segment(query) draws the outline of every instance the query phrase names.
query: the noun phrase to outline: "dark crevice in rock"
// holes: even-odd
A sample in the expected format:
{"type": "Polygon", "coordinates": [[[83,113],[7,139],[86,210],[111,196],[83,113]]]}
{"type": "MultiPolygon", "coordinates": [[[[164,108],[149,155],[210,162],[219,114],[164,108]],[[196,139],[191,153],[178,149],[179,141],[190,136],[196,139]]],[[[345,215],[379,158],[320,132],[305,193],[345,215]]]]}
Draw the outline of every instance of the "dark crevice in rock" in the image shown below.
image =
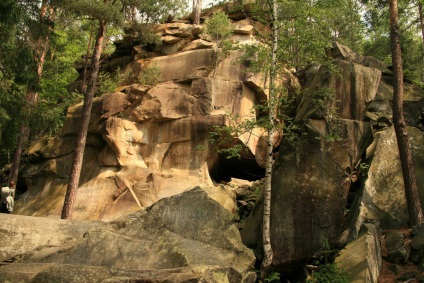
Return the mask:
{"type": "Polygon", "coordinates": [[[233,158],[229,159],[222,155],[220,158],[219,164],[216,169],[211,172],[211,178],[218,183],[225,182],[229,182],[233,178],[251,181],[255,181],[259,180],[265,176],[265,169],[259,166],[254,158],[243,158],[245,157],[237,158],[233,158]]]}

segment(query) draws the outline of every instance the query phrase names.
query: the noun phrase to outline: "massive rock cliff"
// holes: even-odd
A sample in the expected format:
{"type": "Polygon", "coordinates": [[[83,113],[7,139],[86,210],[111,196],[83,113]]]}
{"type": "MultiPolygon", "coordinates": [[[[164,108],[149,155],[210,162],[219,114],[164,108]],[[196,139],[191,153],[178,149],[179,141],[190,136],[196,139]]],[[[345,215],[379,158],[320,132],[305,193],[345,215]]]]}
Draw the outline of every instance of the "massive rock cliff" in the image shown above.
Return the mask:
{"type": "MultiPolygon", "coordinates": [[[[232,124],[229,113],[242,119],[255,119],[258,114],[250,110],[268,98],[263,75],[248,72],[239,51],[233,50],[224,55],[215,43],[202,34],[202,27],[181,22],[157,25],[155,32],[161,37],[162,43],[154,48],[145,49],[130,37],[117,44],[117,51],[103,60],[102,69],[111,71],[120,66],[124,83],[114,92],[102,94],[94,100],[80,186],[77,193],[74,215],[75,220],[97,220],[93,222],[66,223],[55,219],[47,233],[58,233],[52,241],[35,240],[27,241],[28,234],[42,232],[25,228],[38,221],[44,226],[48,220],[35,220],[22,216],[2,221],[0,232],[12,231],[14,248],[24,241],[19,253],[6,249],[2,257],[14,263],[0,269],[5,278],[16,279],[16,266],[29,270],[24,280],[61,280],[66,277],[49,277],[67,270],[68,278],[74,278],[73,270],[84,266],[87,276],[125,280],[145,280],[152,278],[181,282],[195,278],[211,282],[252,280],[248,272],[253,263],[252,255],[239,241],[232,218],[239,218],[236,198],[241,196],[238,188],[223,185],[232,178],[257,179],[263,176],[265,131],[260,129],[234,136],[230,144],[244,143],[248,149],[244,152],[242,161],[228,161],[222,158],[215,143],[209,140],[213,127],[232,124]],[[148,254],[150,265],[142,269],[134,259],[148,254]],[[154,85],[141,84],[143,75],[156,75],[154,85]],[[109,252],[106,258],[98,258],[99,247],[109,252]],[[14,225],[17,220],[26,223],[22,231],[14,225]],[[129,272],[120,260],[128,261],[129,266],[137,271],[129,272]],[[137,249],[129,249],[127,243],[137,242],[137,249]],[[200,256],[205,249],[209,252],[206,258],[200,256]],[[116,254],[116,245],[125,253],[116,254]],[[188,251],[197,242],[196,249],[188,251]]],[[[275,145],[281,144],[274,166],[272,186],[272,243],[274,251],[274,266],[280,271],[290,273],[309,261],[327,241],[345,245],[353,239],[370,240],[359,232],[365,227],[378,234],[369,222],[385,230],[407,225],[408,221],[397,148],[393,132],[391,111],[392,75],[388,67],[374,58],[362,56],[337,42],[326,51],[334,67],[314,64],[294,75],[288,72],[278,80],[289,89],[300,86],[293,118],[299,129],[298,139],[283,142],[277,134],[274,138],[275,145]]],[[[28,190],[16,200],[16,214],[59,218],[63,203],[81,108],[80,104],[70,108],[60,136],[35,141],[26,152],[29,162],[21,171],[28,190]]],[[[424,92],[412,84],[406,84],[405,107],[421,199],[424,204],[424,147],[421,116],[424,105],[424,92]]],[[[241,229],[243,243],[260,253],[261,202],[259,201],[241,229]]],[[[232,38],[238,45],[255,43],[253,23],[235,12],[232,17],[235,33],[232,38]]],[[[382,261],[376,260],[372,268],[370,278],[377,278],[382,261]]],[[[375,253],[371,258],[379,258],[377,234],[372,245],[375,253]]],[[[78,87],[82,84],[77,80],[73,87],[78,87]]]]}
{"type": "MultiPolygon", "coordinates": [[[[117,44],[117,51],[103,61],[103,70],[122,64],[122,85],[114,93],[106,93],[94,99],[81,179],[75,203],[74,219],[86,219],[109,220],[146,208],[160,199],[180,193],[197,186],[202,186],[211,197],[219,201],[231,212],[235,211],[235,193],[216,185],[223,179],[228,181],[231,176],[223,167],[226,161],[219,156],[217,144],[210,141],[210,132],[217,126],[230,125],[234,120],[228,118],[228,113],[240,120],[255,119],[254,106],[266,100],[263,75],[249,73],[240,58],[240,51],[234,50],[225,54],[202,33],[202,26],[176,22],[156,26],[155,33],[161,37],[162,43],[151,52],[126,37],[127,44],[117,44]],[[144,85],[140,83],[144,75],[151,74],[154,69],[154,85],[144,85]]],[[[60,215],[73,153],[75,134],[78,128],[82,104],[70,107],[60,136],[38,140],[25,153],[32,162],[21,172],[29,189],[16,203],[16,214],[55,217],[60,215]]],[[[235,136],[231,143],[245,143],[249,149],[244,154],[248,161],[236,162],[239,167],[249,172],[262,174],[264,162],[264,138],[266,134],[262,129],[255,129],[251,132],[235,136]]],[[[246,20],[233,22],[234,28],[233,41],[235,45],[255,43],[252,24],[246,20]]],[[[280,80],[288,85],[297,83],[294,77],[288,76],[280,80]]]]}

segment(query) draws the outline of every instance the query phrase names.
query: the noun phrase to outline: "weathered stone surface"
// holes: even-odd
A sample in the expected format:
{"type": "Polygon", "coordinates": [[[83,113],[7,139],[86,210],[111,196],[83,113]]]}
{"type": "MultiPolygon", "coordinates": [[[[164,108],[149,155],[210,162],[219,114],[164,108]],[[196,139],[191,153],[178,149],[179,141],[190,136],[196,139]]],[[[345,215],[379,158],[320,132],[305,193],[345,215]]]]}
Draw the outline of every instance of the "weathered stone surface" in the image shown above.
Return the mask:
{"type": "Polygon", "coordinates": [[[351,182],[348,172],[352,172],[356,164],[363,154],[366,148],[372,140],[371,130],[369,124],[356,121],[344,120],[336,124],[328,124],[323,120],[306,120],[306,127],[301,130],[308,134],[292,145],[283,144],[274,166],[272,188],[272,212],[271,236],[274,254],[273,264],[280,267],[306,260],[322,247],[322,240],[326,239],[331,242],[339,236],[341,227],[344,223],[345,206],[351,182]],[[326,141],[325,137],[329,135],[331,127],[342,140],[326,141]]]}
{"type": "Polygon", "coordinates": [[[18,278],[24,282],[37,282],[51,278],[51,280],[67,281],[77,278],[94,280],[89,282],[99,282],[110,275],[117,276],[117,280],[140,278],[153,281],[157,276],[178,282],[191,276],[216,279],[206,282],[242,282],[243,278],[252,278],[249,272],[255,261],[254,254],[241,243],[239,232],[233,221],[233,215],[215,201],[209,198],[205,192],[199,188],[162,200],[145,210],[125,217],[110,223],[95,222],[90,227],[89,222],[54,220],[8,215],[0,216],[9,220],[0,222],[0,233],[13,234],[9,242],[3,241],[0,245],[2,251],[7,250],[2,257],[6,259],[19,255],[16,266],[12,264],[0,268],[0,278],[18,278]],[[41,240],[33,234],[43,232],[41,240]],[[30,234],[31,240],[26,242],[26,235],[30,234]],[[55,236],[52,241],[50,233],[55,236]],[[13,225],[17,221],[21,225],[13,225]],[[13,248],[19,246],[17,250],[13,248]]]}
{"type": "Polygon", "coordinates": [[[106,224],[99,221],[68,221],[50,218],[32,217],[11,214],[11,215],[0,213],[0,236],[2,240],[0,246],[0,262],[16,257],[20,258],[24,254],[28,254],[45,249],[47,250],[74,244],[76,241],[81,239],[85,233],[91,229],[98,228],[106,224]]]}
{"type": "Polygon", "coordinates": [[[361,235],[346,246],[340,253],[338,257],[336,257],[336,265],[349,273],[349,282],[362,283],[362,282],[371,283],[375,283],[379,282],[379,276],[382,264],[381,251],[378,232],[375,226],[371,225],[367,225],[365,230],[361,235]]]}
{"type": "Polygon", "coordinates": [[[161,49],[162,54],[167,55],[177,54],[180,51],[185,48],[186,45],[190,42],[191,42],[189,38],[185,38],[171,44],[165,44],[161,49]]]}
{"type": "Polygon", "coordinates": [[[384,241],[384,245],[386,252],[385,256],[383,258],[387,261],[396,264],[404,264],[408,262],[411,251],[410,246],[406,243],[407,241],[403,230],[389,230],[385,235],[384,241]]]}
{"type": "MultiPolygon", "coordinates": [[[[272,216],[272,234],[274,253],[274,264],[281,268],[289,268],[290,265],[305,261],[321,248],[323,238],[331,241],[338,237],[341,227],[344,223],[345,206],[351,182],[349,174],[369,144],[372,140],[371,129],[368,124],[355,121],[344,120],[339,126],[325,124],[324,120],[307,120],[307,127],[301,129],[308,134],[292,146],[282,144],[274,169],[273,177],[272,216]],[[341,140],[331,141],[325,141],[325,137],[329,135],[330,127],[337,132],[341,140]]],[[[261,197],[247,220],[241,233],[243,241],[247,246],[256,247],[260,241],[262,214],[262,200],[261,197]]]]}
{"type": "Polygon", "coordinates": [[[358,53],[353,51],[349,47],[344,46],[337,42],[333,42],[332,48],[327,49],[327,55],[332,58],[336,59],[340,59],[346,61],[348,61],[368,67],[380,69],[379,70],[384,73],[392,73],[388,68],[388,66],[381,61],[373,57],[369,56],[364,56],[358,53]]]}
{"type": "Polygon", "coordinates": [[[253,271],[248,273],[243,276],[232,268],[228,268],[219,266],[209,266],[201,265],[176,268],[165,270],[130,270],[111,268],[103,266],[84,266],[64,264],[46,263],[34,263],[24,264],[16,263],[12,265],[7,265],[1,268],[2,282],[28,282],[35,283],[58,282],[91,282],[95,283],[112,282],[116,283],[139,282],[173,282],[177,283],[196,282],[221,283],[223,282],[234,283],[254,283],[256,279],[256,275],[253,271]]]}
{"type": "Polygon", "coordinates": [[[213,48],[216,44],[213,43],[202,39],[198,39],[188,43],[181,51],[183,52],[188,51],[202,49],[213,48]]]}
{"type": "MultiPolygon", "coordinates": [[[[128,95],[121,92],[115,93],[107,93],[93,99],[92,115],[91,115],[89,127],[89,132],[94,133],[101,133],[103,125],[105,119],[124,111],[130,104],[130,99],[128,95]]],[[[82,108],[82,103],[77,104],[77,105],[69,107],[67,113],[67,118],[64,123],[61,133],[63,135],[67,135],[74,134],[78,131],[80,123],[80,119],[82,108]]]]}
{"type": "Polygon", "coordinates": [[[156,27],[155,32],[156,34],[163,35],[174,35],[172,36],[183,38],[188,37],[192,37],[198,35],[203,29],[204,28],[200,25],[193,25],[182,23],[166,23],[156,27]]]}
{"type": "MultiPolygon", "coordinates": [[[[373,154],[372,161],[370,165],[362,199],[361,215],[358,220],[360,223],[369,221],[378,222],[383,229],[387,229],[404,226],[408,226],[408,215],[405,197],[403,179],[395,133],[393,127],[387,130],[379,132],[375,136],[375,141],[369,151],[373,154]]],[[[412,151],[418,186],[421,203],[424,203],[424,136],[422,131],[412,127],[407,127],[412,151]]]]}
{"type": "Polygon", "coordinates": [[[234,24],[234,33],[239,34],[251,34],[254,32],[254,28],[250,20],[246,19],[239,21],[238,22],[234,24]]]}
{"type": "MultiPolygon", "coordinates": [[[[214,62],[214,59],[216,55],[214,49],[202,49],[198,50],[194,50],[180,53],[174,55],[158,57],[151,59],[150,64],[157,67],[160,71],[159,80],[163,82],[174,80],[185,80],[198,77],[204,77],[208,75],[214,62]]],[[[138,75],[141,69],[136,65],[132,72],[133,74],[138,75]]],[[[138,64],[146,64],[139,59],[138,64]]]]}
{"type": "Polygon", "coordinates": [[[312,72],[304,75],[309,78],[303,87],[305,91],[298,107],[295,120],[299,121],[308,118],[318,119],[326,117],[339,117],[343,119],[349,119],[361,121],[365,118],[367,104],[375,98],[380,83],[381,73],[378,69],[366,67],[350,62],[338,60],[333,60],[339,72],[333,74],[327,67],[322,66],[317,70],[314,65],[310,70],[312,72]]]}

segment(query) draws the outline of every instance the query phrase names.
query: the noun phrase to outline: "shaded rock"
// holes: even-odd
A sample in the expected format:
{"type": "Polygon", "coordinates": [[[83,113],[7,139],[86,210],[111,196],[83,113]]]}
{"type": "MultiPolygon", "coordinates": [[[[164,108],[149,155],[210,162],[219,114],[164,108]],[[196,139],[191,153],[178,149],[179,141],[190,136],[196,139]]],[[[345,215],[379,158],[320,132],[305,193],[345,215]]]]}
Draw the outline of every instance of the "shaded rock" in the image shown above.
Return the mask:
{"type": "MultiPolygon", "coordinates": [[[[273,223],[273,236],[277,239],[275,245],[276,257],[282,266],[293,262],[305,260],[317,251],[322,245],[321,240],[324,238],[333,241],[341,231],[343,225],[349,226],[348,218],[350,214],[346,215],[345,206],[351,185],[351,175],[357,163],[372,140],[372,134],[369,124],[356,121],[344,120],[338,124],[328,124],[322,120],[310,120],[305,121],[306,126],[300,129],[304,134],[298,141],[291,144],[282,144],[279,155],[274,166],[273,185],[273,205],[275,211],[273,223]],[[330,133],[334,130],[339,139],[332,140],[330,133]],[[289,250],[288,246],[295,247],[289,250]]],[[[263,201],[260,197],[241,232],[243,242],[254,249],[260,241],[263,201]]]]}
{"type": "MultiPolygon", "coordinates": [[[[389,229],[399,227],[407,226],[409,219],[405,197],[403,179],[395,133],[393,127],[385,131],[382,131],[376,134],[374,143],[368,151],[367,155],[373,158],[368,171],[368,177],[366,181],[362,198],[362,204],[360,208],[361,213],[358,219],[358,223],[369,222],[378,222],[383,229],[389,229]]],[[[421,203],[424,201],[424,169],[424,136],[422,132],[416,128],[411,127],[407,127],[413,158],[421,203]]]]}
{"type": "Polygon", "coordinates": [[[385,236],[384,245],[386,250],[386,254],[384,257],[385,260],[391,263],[398,264],[405,264],[409,259],[411,251],[410,246],[405,244],[405,236],[403,231],[398,231],[394,230],[392,231],[388,231],[385,236]]]}
{"type": "MultiPolygon", "coordinates": [[[[101,226],[94,226],[82,235],[74,235],[76,241],[53,243],[54,247],[43,245],[49,237],[50,231],[61,236],[66,232],[58,232],[61,223],[68,222],[59,220],[43,235],[45,239],[39,243],[26,242],[22,237],[13,237],[12,241],[16,245],[22,245],[23,254],[19,258],[17,268],[13,268],[14,264],[10,264],[0,269],[1,278],[20,278],[25,282],[40,282],[41,278],[51,278],[65,280],[82,278],[102,279],[110,275],[128,278],[146,278],[146,280],[156,280],[155,276],[175,279],[179,283],[178,274],[182,273],[184,277],[198,275],[208,278],[214,274],[215,282],[222,282],[216,278],[227,278],[228,282],[241,282],[244,277],[252,278],[248,271],[253,267],[255,259],[252,252],[241,243],[239,232],[233,221],[233,215],[216,202],[209,198],[205,192],[198,187],[185,193],[167,199],[163,199],[147,209],[101,226]],[[51,274],[51,271],[64,269],[68,271],[51,274]],[[32,278],[23,279],[26,275],[32,278]]],[[[8,228],[8,233],[28,233],[24,226],[11,227],[7,222],[1,222],[0,227],[8,228]]],[[[40,218],[37,227],[30,229],[42,232],[50,220],[40,218]]],[[[28,218],[13,215],[9,217],[25,222],[28,218]]],[[[4,258],[18,255],[10,250],[4,258]]],[[[76,226],[80,222],[73,222],[76,226]]]]}
{"type": "Polygon", "coordinates": [[[325,66],[321,66],[317,70],[316,66],[311,66],[310,71],[303,75],[307,80],[303,86],[305,90],[297,109],[296,120],[299,121],[308,118],[318,119],[326,117],[330,118],[339,117],[343,119],[349,119],[361,121],[364,120],[367,108],[367,104],[375,98],[381,78],[381,73],[378,69],[366,67],[350,62],[338,60],[334,60],[337,69],[336,73],[325,66]]]}
{"type": "Polygon", "coordinates": [[[15,258],[15,262],[25,254],[29,254],[43,250],[47,250],[74,244],[77,241],[82,238],[85,233],[91,229],[102,227],[105,223],[98,221],[70,221],[48,218],[32,217],[16,215],[9,215],[0,213],[0,237],[3,239],[0,245],[0,260],[1,262],[15,258]]]}
{"type": "Polygon", "coordinates": [[[345,220],[345,205],[352,180],[347,172],[351,172],[372,139],[371,130],[368,124],[356,121],[343,120],[336,124],[328,124],[322,120],[307,120],[301,131],[307,133],[291,144],[283,144],[274,166],[272,188],[272,212],[271,236],[274,253],[273,264],[278,267],[299,263],[306,260],[322,247],[322,240],[326,239],[331,242],[339,235],[345,220]],[[336,132],[341,140],[325,141],[331,127],[336,132]]]}
{"type": "Polygon", "coordinates": [[[379,276],[382,264],[381,251],[378,232],[375,226],[371,225],[366,225],[366,231],[362,232],[357,239],[354,240],[343,249],[335,261],[338,266],[349,273],[349,282],[364,282],[375,283],[379,282],[379,276]]]}
{"type": "Polygon", "coordinates": [[[379,70],[384,73],[391,73],[386,64],[379,60],[373,57],[369,56],[364,56],[337,42],[333,42],[332,47],[327,49],[326,52],[328,57],[341,60],[348,61],[368,67],[380,69],[379,70]]]}

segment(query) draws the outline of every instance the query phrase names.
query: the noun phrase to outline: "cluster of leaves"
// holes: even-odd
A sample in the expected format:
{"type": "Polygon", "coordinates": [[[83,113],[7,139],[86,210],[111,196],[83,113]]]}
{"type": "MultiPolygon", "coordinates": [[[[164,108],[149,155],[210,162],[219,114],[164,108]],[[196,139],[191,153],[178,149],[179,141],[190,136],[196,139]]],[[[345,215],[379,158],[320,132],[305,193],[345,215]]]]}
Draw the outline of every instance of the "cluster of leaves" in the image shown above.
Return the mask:
{"type": "Polygon", "coordinates": [[[318,270],[313,271],[312,276],[313,277],[307,280],[308,283],[349,283],[349,273],[346,271],[338,267],[336,263],[333,262],[334,257],[339,251],[336,249],[332,248],[327,238],[323,240],[323,245],[320,252],[320,257],[313,263],[318,266],[318,270]]]}
{"type": "Polygon", "coordinates": [[[139,83],[145,85],[153,85],[160,81],[160,77],[161,73],[159,68],[155,65],[153,64],[151,64],[141,71],[139,76],[138,79],[139,83]]]}
{"type": "Polygon", "coordinates": [[[221,11],[218,11],[214,13],[210,19],[206,20],[205,25],[205,32],[211,36],[218,44],[218,46],[221,40],[226,38],[233,33],[234,29],[232,26],[231,21],[228,17],[228,15],[221,11]]]}

